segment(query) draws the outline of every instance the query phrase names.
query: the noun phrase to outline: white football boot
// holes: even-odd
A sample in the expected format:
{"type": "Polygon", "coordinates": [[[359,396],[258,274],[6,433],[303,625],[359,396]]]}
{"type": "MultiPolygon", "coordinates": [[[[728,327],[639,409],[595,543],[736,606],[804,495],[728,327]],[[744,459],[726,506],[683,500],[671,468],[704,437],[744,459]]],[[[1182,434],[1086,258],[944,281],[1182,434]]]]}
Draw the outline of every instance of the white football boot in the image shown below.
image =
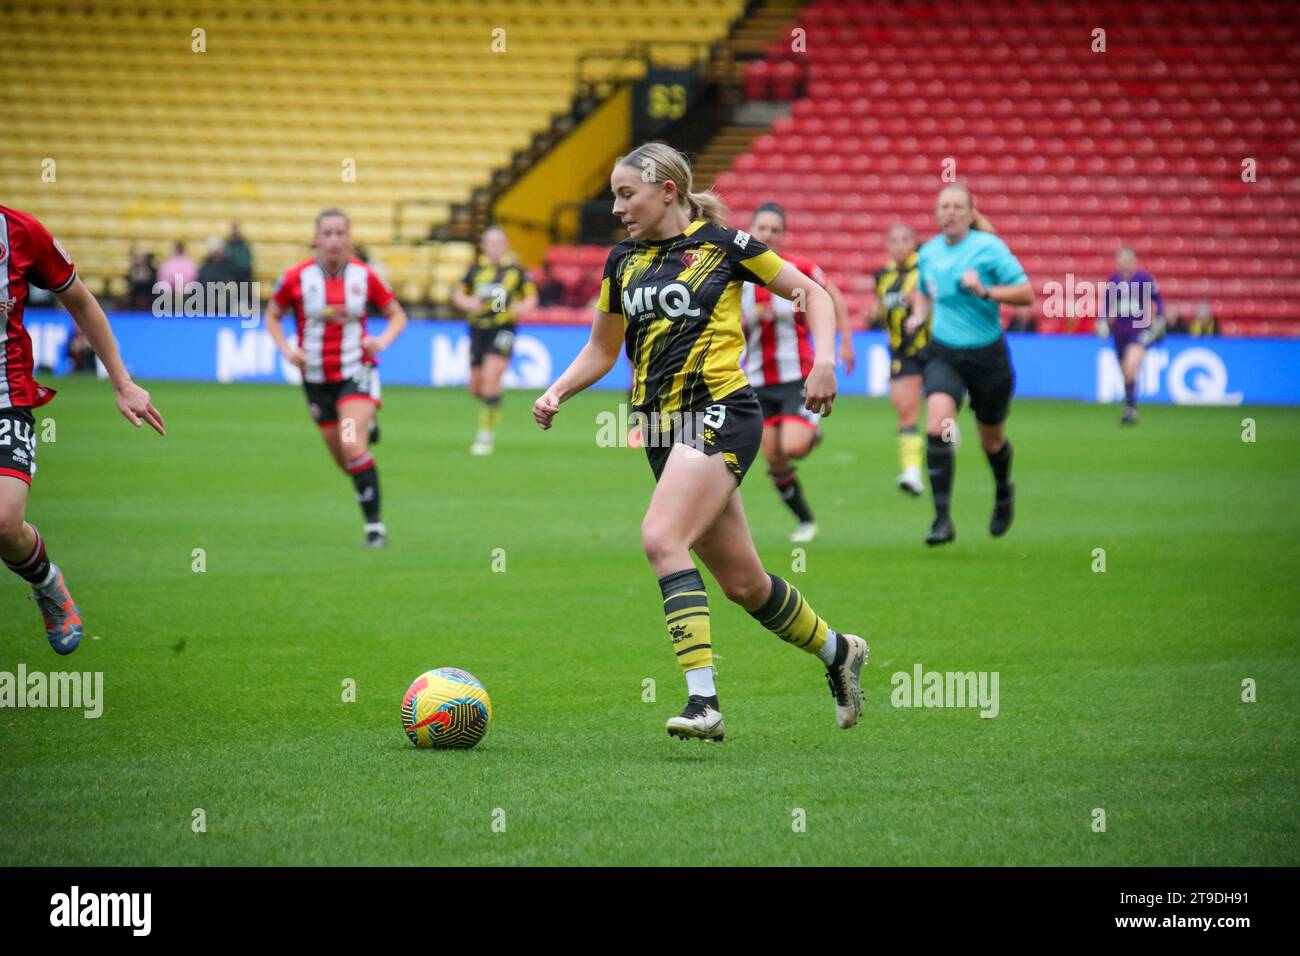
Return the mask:
{"type": "Polygon", "coordinates": [[[692,738],[696,739],[721,741],[724,737],[725,727],[716,696],[707,698],[699,695],[691,695],[681,714],[670,718],[666,724],[667,734],[683,739],[692,738]]]}
{"type": "Polygon", "coordinates": [[[861,637],[837,632],[839,641],[836,651],[835,662],[827,668],[827,680],[836,703],[836,722],[841,729],[849,729],[858,723],[863,710],[863,694],[860,682],[860,673],[869,656],[869,646],[861,637]]]}

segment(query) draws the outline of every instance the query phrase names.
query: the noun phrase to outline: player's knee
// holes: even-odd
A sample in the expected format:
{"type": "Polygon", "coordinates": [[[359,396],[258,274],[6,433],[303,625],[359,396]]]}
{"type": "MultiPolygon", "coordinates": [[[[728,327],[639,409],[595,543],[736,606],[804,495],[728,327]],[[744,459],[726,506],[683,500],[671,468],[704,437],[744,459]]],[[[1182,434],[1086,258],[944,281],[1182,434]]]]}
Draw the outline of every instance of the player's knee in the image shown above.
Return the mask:
{"type": "Polygon", "coordinates": [[[0,543],[9,544],[18,541],[24,525],[24,510],[16,505],[2,504],[0,508],[0,543]]]}
{"type": "Polygon", "coordinates": [[[671,559],[678,552],[685,549],[679,536],[655,522],[648,520],[643,522],[641,534],[643,549],[647,559],[652,566],[671,559]]]}

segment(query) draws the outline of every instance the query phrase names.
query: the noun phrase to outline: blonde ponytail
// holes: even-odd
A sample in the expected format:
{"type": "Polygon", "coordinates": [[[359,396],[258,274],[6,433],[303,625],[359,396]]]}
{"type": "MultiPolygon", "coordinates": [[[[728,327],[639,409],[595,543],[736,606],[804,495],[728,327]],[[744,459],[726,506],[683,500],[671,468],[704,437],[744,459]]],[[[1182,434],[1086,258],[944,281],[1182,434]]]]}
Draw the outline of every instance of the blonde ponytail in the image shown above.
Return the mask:
{"type": "Polygon", "coordinates": [[[725,226],[728,212],[727,208],[719,196],[710,190],[699,192],[686,192],[687,200],[692,220],[702,219],[720,226],[725,226]]]}
{"type": "Polygon", "coordinates": [[[997,234],[990,221],[980,212],[972,207],[972,228],[984,232],[991,234],[997,234]]]}
{"type": "Polygon", "coordinates": [[[650,142],[639,146],[626,155],[618,158],[616,165],[627,166],[637,170],[645,182],[665,183],[671,180],[676,186],[679,204],[685,208],[692,219],[703,219],[721,226],[726,226],[727,209],[719,196],[709,190],[697,192],[693,191],[693,177],[691,167],[685,155],[672,147],[662,143],[650,142]]]}

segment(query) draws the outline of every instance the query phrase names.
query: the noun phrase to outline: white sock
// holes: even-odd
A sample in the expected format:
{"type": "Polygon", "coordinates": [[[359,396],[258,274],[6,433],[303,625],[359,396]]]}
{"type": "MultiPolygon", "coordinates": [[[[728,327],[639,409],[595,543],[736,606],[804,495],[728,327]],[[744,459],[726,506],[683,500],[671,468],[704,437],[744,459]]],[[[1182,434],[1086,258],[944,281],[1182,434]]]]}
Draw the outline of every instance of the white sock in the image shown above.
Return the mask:
{"type": "Polygon", "coordinates": [[[821,661],[828,667],[833,665],[838,645],[838,636],[834,630],[828,628],[827,637],[823,645],[817,653],[821,661]]]}
{"type": "Polygon", "coordinates": [[[56,581],[59,573],[59,568],[55,564],[51,562],[49,569],[45,578],[41,584],[32,586],[34,590],[43,594],[47,592],[53,585],[56,581]]]}
{"type": "Polygon", "coordinates": [[[714,683],[714,670],[712,666],[707,666],[684,671],[688,688],[688,695],[695,696],[712,697],[717,695],[714,683]]]}
{"type": "Polygon", "coordinates": [[[364,523],[364,533],[377,532],[387,535],[385,526],[382,522],[374,523],[364,523]]]}

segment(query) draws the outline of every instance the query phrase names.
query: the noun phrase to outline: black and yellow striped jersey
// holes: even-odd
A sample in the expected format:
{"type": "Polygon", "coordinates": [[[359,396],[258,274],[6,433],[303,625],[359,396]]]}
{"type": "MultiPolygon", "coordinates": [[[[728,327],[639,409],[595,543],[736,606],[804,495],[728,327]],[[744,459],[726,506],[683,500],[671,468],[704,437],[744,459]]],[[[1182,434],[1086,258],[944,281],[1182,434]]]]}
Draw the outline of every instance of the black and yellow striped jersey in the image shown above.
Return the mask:
{"type": "Polygon", "coordinates": [[[889,336],[891,355],[896,357],[916,355],[928,342],[930,337],[930,318],[919,328],[909,335],[904,328],[904,323],[911,315],[911,294],[919,282],[918,253],[914,250],[901,266],[892,260],[875,274],[877,298],[883,307],[884,324],[889,336]]]}
{"type": "Polygon", "coordinates": [[[633,367],[632,406],[640,412],[657,411],[663,416],[696,411],[749,384],[739,364],[745,341],[742,328],[741,295],[745,281],[766,286],[776,279],[784,261],[750,234],[697,219],[680,235],[666,240],[626,240],[612,249],[605,266],[598,309],[624,318],[626,350],[633,367]]]}
{"type": "Polygon", "coordinates": [[[536,288],[529,274],[510,257],[496,264],[481,254],[469,269],[460,284],[462,292],[478,297],[482,302],[482,308],[479,313],[469,316],[470,325],[477,328],[492,328],[513,324],[515,320],[514,308],[518,300],[536,294],[536,288]]]}

